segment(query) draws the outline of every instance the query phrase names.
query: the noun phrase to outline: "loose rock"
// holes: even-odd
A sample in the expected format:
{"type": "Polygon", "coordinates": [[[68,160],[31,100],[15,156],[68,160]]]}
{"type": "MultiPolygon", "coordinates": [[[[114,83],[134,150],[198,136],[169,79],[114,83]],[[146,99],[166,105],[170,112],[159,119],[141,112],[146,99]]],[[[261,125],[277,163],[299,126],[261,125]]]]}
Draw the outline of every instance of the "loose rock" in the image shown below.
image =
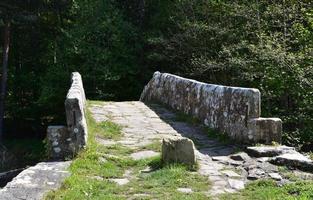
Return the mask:
{"type": "Polygon", "coordinates": [[[178,188],[177,191],[184,193],[192,193],[193,192],[191,188],[178,188]]]}
{"type": "Polygon", "coordinates": [[[250,171],[249,169],[248,176],[247,178],[251,180],[256,180],[264,177],[265,173],[263,170],[259,169],[251,169],[250,171]]]}
{"type": "Polygon", "coordinates": [[[120,178],[122,179],[109,179],[109,181],[114,182],[119,185],[121,185],[121,186],[126,184],[129,183],[129,180],[125,178],[120,178]]]}
{"type": "Polygon", "coordinates": [[[281,179],[282,181],[282,176],[281,178],[280,174],[276,173],[269,173],[269,175],[272,179],[280,181],[281,179]]]}
{"type": "Polygon", "coordinates": [[[246,161],[251,159],[249,155],[248,154],[244,152],[241,152],[230,156],[231,159],[238,161],[246,161]]]}
{"type": "Polygon", "coordinates": [[[241,180],[232,179],[228,179],[228,182],[231,188],[238,190],[244,189],[244,182],[241,180]]]}
{"type": "Polygon", "coordinates": [[[240,175],[235,172],[231,170],[224,170],[226,171],[222,171],[222,173],[229,177],[240,177],[240,175]]]}
{"type": "Polygon", "coordinates": [[[294,147],[290,147],[286,146],[282,145],[284,146],[263,146],[247,147],[247,152],[251,155],[255,157],[271,157],[279,155],[284,153],[293,152],[295,151],[295,149],[294,147]]]}
{"type": "Polygon", "coordinates": [[[297,153],[288,153],[277,156],[270,160],[270,162],[275,164],[288,166],[289,167],[297,168],[303,170],[311,172],[313,172],[313,161],[301,154],[296,152],[297,153]]]}

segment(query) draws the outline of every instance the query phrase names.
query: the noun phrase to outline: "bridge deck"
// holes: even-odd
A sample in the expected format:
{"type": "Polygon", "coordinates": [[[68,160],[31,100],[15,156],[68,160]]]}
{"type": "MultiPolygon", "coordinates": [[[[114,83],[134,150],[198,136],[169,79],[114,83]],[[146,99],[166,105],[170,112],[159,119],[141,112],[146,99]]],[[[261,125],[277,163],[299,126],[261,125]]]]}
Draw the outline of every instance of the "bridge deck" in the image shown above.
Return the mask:
{"type": "Polygon", "coordinates": [[[227,145],[222,143],[215,139],[210,139],[204,128],[199,125],[195,125],[179,120],[179,115],[161,106],[154,104],[147,105],[141,102],[132,101],[130,102],[106,102],[102,104],[92,104],[89,108],[95,120],[98,122],[109,120],[122,126],[123,137],[118,141],[106,140],[99,138],[96,140],[104,145],[116,143],[135,149],[169,136],[178,134],[193,140],[195,144],[197,157],[199,165],[199,173],[208,177],[212,183],[211,190],[207,192],[211,195],[227,192],[234,192],[237,190],[242,189],[247,181],[246,174],[244,169],[245,165],[243,161],[239,161],[231,160],[228,156],[234,153],[237,148],[235,145],[227,145]]]}

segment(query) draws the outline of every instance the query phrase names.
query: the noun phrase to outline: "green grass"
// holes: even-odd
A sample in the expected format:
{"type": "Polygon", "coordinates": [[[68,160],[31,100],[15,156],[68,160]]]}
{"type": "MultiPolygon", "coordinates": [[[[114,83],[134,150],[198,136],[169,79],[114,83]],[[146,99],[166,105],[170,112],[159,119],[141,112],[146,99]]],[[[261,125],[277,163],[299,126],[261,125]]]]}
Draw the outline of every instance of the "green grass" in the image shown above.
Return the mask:
{"type": "Polygon", "coordinates": [[[106,122],[102,122],[95,125],[95,130],[94,130],[97,136],[102,138],[111,139],[117,140],[121,138],[122,134],[121,133],[121,127],[118,125],[114,123],[109,121],[104,121],[106,122]]]}
{"type": "Polygon", "coordinates": [[[256,181],[248,185],[245,189],[238,193],[234,194],[226,194],[222,195],[220,199],[225,200],[239,200],[237,199],[244,200],[313,200],[313,181],[300,181],[293,183],[287,184],[283,186],[278,186],[276,182],[271,180],[259,180],[261,181],[256,181]]]}
{"type": "Polygon", "coordinates": [[[158,139],[155,140],[151,143],[147,145],[142,147],[141,149],[144,150],[150,150],[158,152],[161,152],[162,146],[162,142],[158,139]]]}
{"type": "Polygon", "coordinates": [[[105,102],[96,100],[88,100],[89,105],[96,105],[101,106],[105,104],[105,102]]]}
{"type": "MultiPolygon", "coordinates": [[[[136,194],[147,195],[138,197],[137,199],[193,199],[197,200],[204,199],[208,199],[205,193],[209,190],[210,184],[207,178],[190,171],[186,167],[179,165],[174,165],[162,166],[161,160],[159,156],[153,158],[136,161],[131,159],[129,156],[134,150],[119,145],[103,146],[96,142],[95,137],[100,136],[106,138],[117,138],[121,137],[120,128],[112,122],[103,125],[103,123],[97,124],[91,116],[90,112],[87,110],[87,118],[89,133],[89,137],[87,149],[81,152],[73,162],[70,167],[71,176],[66,179],[59,190],[48,193],[45,200],[55,200],[62,199],[66,200],[83,199],[107,200],[112,199],[128,199],[136,194]],[[129,183],[123,186],[119,186],[109,181],[110,178],[122,178],[126,170],[131,170],[132,176],[129,183]],[[194,193],[190,194],[182,194],[176,190],[180,187],[189,187],[193,189],[194,193]],[[154,171],[147,173],[140,172],[149,166],[154,171]]],[[[156,140],[142,149],[160,150],[160,142],[156,140]]]]}

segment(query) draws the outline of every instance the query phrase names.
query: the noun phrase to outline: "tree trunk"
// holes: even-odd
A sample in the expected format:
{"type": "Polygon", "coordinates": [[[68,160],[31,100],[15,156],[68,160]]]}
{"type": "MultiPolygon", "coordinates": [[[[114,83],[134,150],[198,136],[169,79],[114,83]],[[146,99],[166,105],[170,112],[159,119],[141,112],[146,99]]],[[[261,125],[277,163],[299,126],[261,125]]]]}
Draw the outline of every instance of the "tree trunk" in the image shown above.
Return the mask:
{"type": "Polygon", "coordinates": [[[142,28],[144,20],[145,14],[145,0],[141,0],[139,1],[138,10],[139,17],[138,22],[140,27],[142,28]]]}
{"type": "Polygon", "coordinates": [[[5,99],[7,87],[8,67],[8,57],[9,53],[10,35],[10,26],[11,24],[9,19],[8,18],[5,22],[4,33],[4,37],[3,56],[3,62],[2,71],[1,82],[0,101],[0,143],[2,142],[3,132],[3,131],[4,125],[3,127],[4,119],[4,115],[5,99]]]}

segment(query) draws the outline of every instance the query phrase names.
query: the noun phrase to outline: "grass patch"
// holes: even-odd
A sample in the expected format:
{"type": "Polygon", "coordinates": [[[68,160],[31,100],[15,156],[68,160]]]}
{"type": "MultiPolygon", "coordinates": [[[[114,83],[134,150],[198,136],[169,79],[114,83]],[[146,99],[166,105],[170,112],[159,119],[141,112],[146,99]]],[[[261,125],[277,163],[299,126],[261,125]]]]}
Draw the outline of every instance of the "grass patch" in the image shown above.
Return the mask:
{"type": "Polygon", "coordinates": [[[236,199],[245,200],[283,200],[281,199],[288,200],[294,200],[298,199],[305,200],[309,200],[313,199],[313,181],[300,181],[293,183],[287,184],[283,186],[279,187],[275,181],[269,180],[259,180],[261,181],[256,181],[248,185],[245,189],[238,193],[232,194],[226,194],[222,195],[220,199],[225,200],[238,200],[236,199]]]}
{"type": "Polygon", "coordinates": [[[88,100],[88,104],[91,105],[96,105],[100,106],[105,105],[105,102],[96,100],[88,100]]]}
{"type": "MultiPolygon", "coordinates": [[[[87,113],[86,113],[88,128],[89,133],[89,137],[92,138],[90,142],[95,143],[94,138],[96,136],[100,137],[100,138],[117,140],[121,138],[122,134],[121,133],[121,126],[110,121],[106,121],[99,123],[98,123],[93,119],[89,110],[87,108],[87,113]]],[[[95,104],[101,104],[103,105],[105,103],[98,101],[88,101],[87,103],[87,107],[91,106],[95,104]]]]}
{"type": "Polygon", "coordinates": [[[114,123],[109,121],[104,121],[106,122],[103,122],[96,124],[95,131],[96,131],[96,135],[100,137],[101,138],[117,140],[121,138],[122,134],[121,133],[121,127],[118,125],[114,123]]]}
{"type": "Polygon", "coordinates": [[[144,150],[150,150],[158,152],[161,152],[162,147],[162,143],[159,139],[155,139],[153,142],[147,145],[142,147],[141,149],[144,150]]]}
{"type": "Polygon", "coordinates": [[[145,194],[150,195],[145,199],[210,199],[205,195],[205,191],[208,191],[210,185],[207,178],[191,172],[187,170],[184,166],[178,165],[170,165],[165,167],[148,174],[139,174],[138,180],[131,182],[131,187],[128,191],[128,196],[133,196],[136,194],[145,194]],[[193,191],[193,193],[188,195],[178,192],[176,188],[191,188],[193,191]]]}
{"type": "MultiPolygon", "coordinates": [[[[116,138],[120,137],[120,129],[116,127],[113,123],[107,123],[103,129],[103,123],[97,124],[91,116],[90,112],[87,111],[87,118],[89,134],[87,149],[79,153],[77,157],[70,166],[71,176],[66,179],[59,190],[48,193],[45,198],[47,200],[63,200],[84,199],[107,200],[126,199],[133,197],[137,194],[144,195],[137,198],[138,199],[203,199],[209,199],[205,194],[209,188],[209,183],[208,179],[190,171],[186,167],[179,165],[174,165],[162,166],[161,160],[160,156],[136,161],[131,159],[129,156],[134,150],[119,145],[103,146],[96,142],[95,137],[98,136],[100,129],[104,137],[109,137],[116,138]],[[130,178],[130,183],[120,186],[108,180],[111,178],[122,178],[126,170],[131,170],[133,178],[130,178]],[[190,187],[195,192],[187,195],[177,191],[177,187],[190,187]],[[148,167],[153,168],[152,172],[146,173],[141,171],[148,167]]],[[[156,141],[151,144],[144,148],[157,151],[160,150],[160,142],[156,141]]]]}

